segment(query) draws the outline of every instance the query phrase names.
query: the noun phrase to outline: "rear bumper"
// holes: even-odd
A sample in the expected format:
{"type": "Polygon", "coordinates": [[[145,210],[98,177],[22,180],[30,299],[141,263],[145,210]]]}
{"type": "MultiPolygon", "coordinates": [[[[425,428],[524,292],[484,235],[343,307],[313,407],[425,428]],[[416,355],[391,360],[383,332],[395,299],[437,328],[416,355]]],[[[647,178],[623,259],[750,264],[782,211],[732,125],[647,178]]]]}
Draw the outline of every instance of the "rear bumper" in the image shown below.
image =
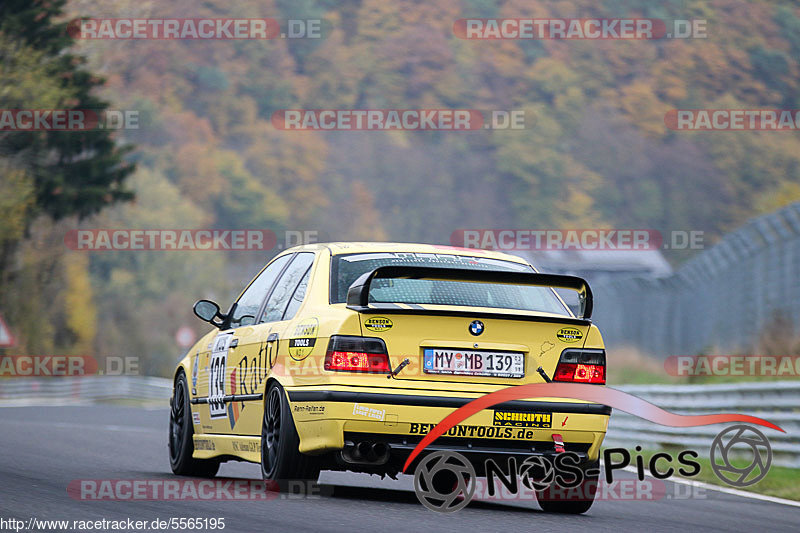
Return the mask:
{"type": "MultiPolygon", "coordinates": [[[[330,390],[289,390],[289,402],[307,402],[320,403],[324,402],[386,404],[398,406],[440,407],[456,409],[476,399],[476,397],[440,396],[425,396],[387,392],[373,392],[330,390]]],[[[519,410],[532,409],[542,409],[564,413],[596,414],[609,416],[612,411],[611,407],[599,404],[549,401],[539,401],[517,400],[496,405],[493,409],[515,409],[519,410]]]]}
{"type": "MultiPolygon", "coordinates": [[[[300,439],[300,452],[315,453],[346,449],[363,441],[386,443],[395,455],[407,456],[416,445],[432,428],[453,411],[482,396],[478,394],[447,391],[427,391],[396,388],[329,387],[287,388],[288,398],[300,439]]],[[[576,452],[590,461],[597,460],[612,408],[600,404],[552,399],[536,400],[518,400],[495,405],[466,419],[428,446],[429,451],[445,449],[467,454],[506,455],[539,455],[555,453],[552,434],[562,435],[567,450],[576,452]]]]}

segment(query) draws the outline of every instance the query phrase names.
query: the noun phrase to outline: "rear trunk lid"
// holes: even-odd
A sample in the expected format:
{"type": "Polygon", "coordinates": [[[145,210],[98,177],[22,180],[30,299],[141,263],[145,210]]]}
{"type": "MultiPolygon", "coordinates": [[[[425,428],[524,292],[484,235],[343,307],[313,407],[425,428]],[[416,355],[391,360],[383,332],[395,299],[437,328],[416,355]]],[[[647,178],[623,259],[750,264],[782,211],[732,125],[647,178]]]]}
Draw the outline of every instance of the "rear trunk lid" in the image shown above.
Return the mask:
{"type": "Polygon", "coordinates": [[[418,306],[414,309],[402,310],[398,309],[361,313],[362,335],[380,337],[386,342],[392,368],[396,368],[406,358],[410,363],[395,377],[400,380],[417,380],[437,382],[498,384],[507,386],[541,382],[545,380],[538,369],[552,377],[562,351],[567,348],[582,348],[590,327],[588,321],[571,318],[528,314],[500,313],[496,310],[478,309],[468,312],[458,312],[438,306],[418,306]]]}
{"type": "Polygon", "coordinates": [[[478,383],[512,385],[544,381],[542,373],[552,376],[562,351],[567,348],[582,348],[589,330],[592,298],[587,282],[577,277],[525,272],[392,265],[379,267],[362,275],[350,285],[347,295],[347,307],[360,313],[362,335],[380,337],[385,341],[393,369],[407,358],[409,362],[396,379],[459,383],[478,383]],[[556,294],[553,288],[568,289],[578,292],[581,308],[580,316],[576,318],[556,294]]]}

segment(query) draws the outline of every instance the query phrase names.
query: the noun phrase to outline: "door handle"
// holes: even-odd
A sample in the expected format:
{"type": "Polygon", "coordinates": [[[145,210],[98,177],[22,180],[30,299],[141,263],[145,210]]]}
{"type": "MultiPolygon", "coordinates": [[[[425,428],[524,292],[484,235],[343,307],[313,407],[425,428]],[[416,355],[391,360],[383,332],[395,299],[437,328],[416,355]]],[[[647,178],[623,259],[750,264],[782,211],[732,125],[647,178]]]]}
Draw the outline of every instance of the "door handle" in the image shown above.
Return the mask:
{"type": "Polygon", "coordinates": [[[239,343],[239,339],[238,338],[234,338],[231,342],[229,346],[230,349],[236,348],[237,347],[239,343]]]}
{"type": "Polygon", "coordinates": [[[278,340],[278,333],[274,333],[271,333],[268,335],[267,342],[273,342],[278,340]]]}

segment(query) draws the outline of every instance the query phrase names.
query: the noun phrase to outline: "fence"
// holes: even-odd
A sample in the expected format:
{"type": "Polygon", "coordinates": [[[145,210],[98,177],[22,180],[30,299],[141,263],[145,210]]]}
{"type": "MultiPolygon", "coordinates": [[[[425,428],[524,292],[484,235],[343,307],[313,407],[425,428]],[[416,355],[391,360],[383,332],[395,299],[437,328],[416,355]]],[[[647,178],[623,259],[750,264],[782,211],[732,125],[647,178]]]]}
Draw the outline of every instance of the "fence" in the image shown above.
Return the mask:
{"type": "Polygon", "coordinates": [[[647,353],[659,356],[695,354],[710,348],[731,351],[749,349],[767,324],[775,324],[775,316],[784,317],[795,325],[800,324],[800,240],[800,203],[795,203],[771,214],[754,219],[722,239],[717,245],[695,256],[670,276],[661,278],[630,277],[592,284],[595,300],[594,320],[603,333],[607,346],[632,345],[647,353]]]}

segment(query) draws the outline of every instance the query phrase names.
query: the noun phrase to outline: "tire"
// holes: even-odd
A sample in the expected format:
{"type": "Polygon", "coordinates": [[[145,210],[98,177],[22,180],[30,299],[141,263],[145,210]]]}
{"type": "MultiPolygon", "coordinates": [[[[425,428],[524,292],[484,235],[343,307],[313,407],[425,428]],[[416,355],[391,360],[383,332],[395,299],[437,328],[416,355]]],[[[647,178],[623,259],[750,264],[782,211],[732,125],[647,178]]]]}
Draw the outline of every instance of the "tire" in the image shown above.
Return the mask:
{"type": "Polygon", "coordinates": [[[272,382],[268,388],[264,406],[264,416],[262,420],[261,453],[261,463],[262,477],[266,480],[280,483],[292,480],[305,480],[316,481],[319,476],[320,468],[317,458],[299,452],[299,439],[284,390],[278,382],[272,382]]]}
{"type": "Polygon", "coordinates": [[[173,395],[170,401],[170,418],[168,443],[170,464],[173,474],[198,477],[214,477],[219,469],[220,461],[213,459],[206,460],[193,458],[193,424],[191,418],[187,380],[182,371],[175,381],[173,395]]]}
{"type": "Polygon", "coordinates": [[[600,472],[599,461],[590,464],[584,468],[584,479],[578,487],[570,489],[549,488],[543,491],[536,491],[537,500],[542,510],[549,513],[572,514],[581,514],[587,512],[594,502],[597,490],[600,472]]]}

